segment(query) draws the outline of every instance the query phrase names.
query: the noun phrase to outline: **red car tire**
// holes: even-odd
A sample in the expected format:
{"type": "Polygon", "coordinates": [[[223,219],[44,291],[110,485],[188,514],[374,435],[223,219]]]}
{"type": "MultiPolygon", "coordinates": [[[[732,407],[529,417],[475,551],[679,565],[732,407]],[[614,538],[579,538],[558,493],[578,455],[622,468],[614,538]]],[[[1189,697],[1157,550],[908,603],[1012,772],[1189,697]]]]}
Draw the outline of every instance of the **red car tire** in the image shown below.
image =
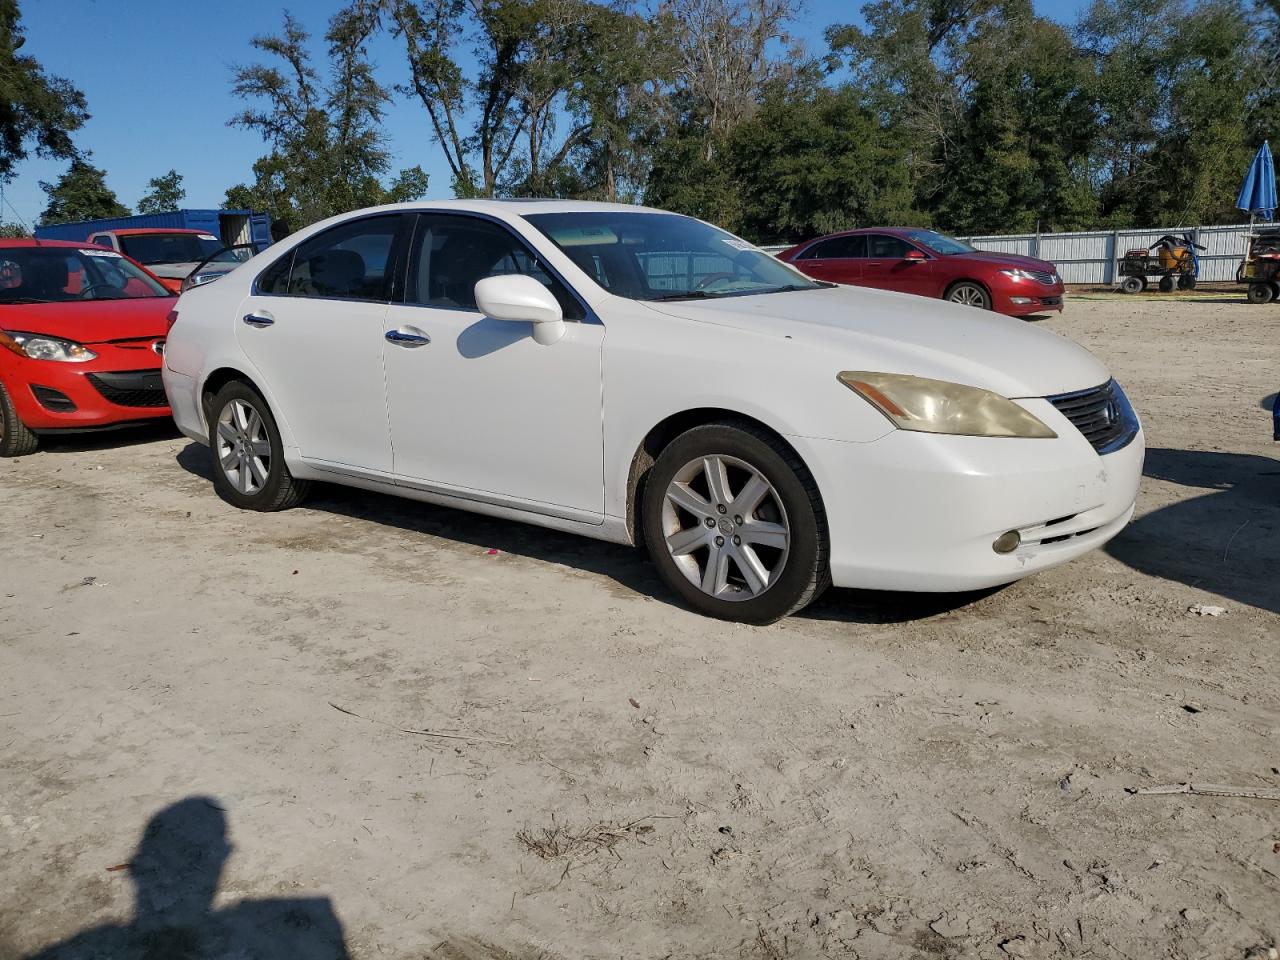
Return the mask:
{"type": "Polygon", "coordinates": [[[0,382],[0,457],[15,457],[28,455],[34,453],[38,446],[38,436],[26,426],[19,417],[5,386],[0,382]]]}

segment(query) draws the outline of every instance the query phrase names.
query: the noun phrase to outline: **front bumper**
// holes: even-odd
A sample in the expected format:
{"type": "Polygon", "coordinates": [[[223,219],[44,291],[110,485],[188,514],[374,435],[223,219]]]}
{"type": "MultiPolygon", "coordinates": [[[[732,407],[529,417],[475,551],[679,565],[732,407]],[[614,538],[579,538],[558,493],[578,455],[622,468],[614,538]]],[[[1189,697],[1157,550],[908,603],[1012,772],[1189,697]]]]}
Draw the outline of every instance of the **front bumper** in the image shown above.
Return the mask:
{"type": "Polygon", "coordinates": [[[835,586],[910,591],[962,591],[1000,585],[1061,564],[1101,546],[1123,529],[1133,514],[1144,459],[1145,441],[1141,430],[1124,448],[1101,457],[1069,422],[1053,413],[1046,401],[1023,401],[1060,434],[1057,439],[1016,439],[943,436],[897,431],[867,444],[788,437],[814,473],[826,507],[830,538],[832,580],[835,586]],[[1010,554],[996,554],[992,542],[1011,529],[1020,532],[1022,544],[1010,554]]]}
{"type": "Polygon", "coordinates": [[[123,344],[94,344],[90,347],[99,356],[89,363],[68,363],[38,360],[6,354],[2,361],[4,382],[21,421],[32,430],[86,430],[132,422],[167,418],[171,414],[160,381],[160,356],[151,348],[152,340],[123,344]]]}
{"type": "Polygon", "coordinates": [[[1062,312],[1065,292],[1065,287],[1060,281],[1052,285],[1047,285],[1025,280],[997,285],[992,291],[993,310],[1007,315],[1020,316],[1051,312],[1062,312]]]}

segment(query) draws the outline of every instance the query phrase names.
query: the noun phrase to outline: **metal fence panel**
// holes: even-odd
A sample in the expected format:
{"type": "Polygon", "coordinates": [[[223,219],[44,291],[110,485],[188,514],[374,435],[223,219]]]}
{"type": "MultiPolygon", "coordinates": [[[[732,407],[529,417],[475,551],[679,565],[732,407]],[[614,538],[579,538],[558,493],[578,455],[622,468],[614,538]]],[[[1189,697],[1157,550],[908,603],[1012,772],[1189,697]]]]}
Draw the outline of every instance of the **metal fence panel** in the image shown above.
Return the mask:
{"type": "MultiPolygon", "coordinates": [[[[1114,284],[1118,279],[1116,261],[1129,249],[1145,249],[1167,233],[1180,234],[1184,228],[1144,228],[1131,230],[962,237],[978,249],[1037,257],[1054,263],[1067,284],[1114,284]]],[[[1192,232],[1193,237],[1207,249],[1199,254],[1200,264],[1199,279],[1208,282],[1232,281],[1244,252],[1248,225],[1216,225],[1200,227],[1192,232]]]]}

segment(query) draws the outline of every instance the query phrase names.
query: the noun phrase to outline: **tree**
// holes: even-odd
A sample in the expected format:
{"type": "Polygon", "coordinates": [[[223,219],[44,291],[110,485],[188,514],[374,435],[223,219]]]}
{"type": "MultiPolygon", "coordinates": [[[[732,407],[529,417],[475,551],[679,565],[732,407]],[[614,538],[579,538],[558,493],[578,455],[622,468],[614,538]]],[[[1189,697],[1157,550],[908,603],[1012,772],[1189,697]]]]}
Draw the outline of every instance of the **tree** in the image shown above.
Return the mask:
{"type": "Polygon", "coordinates": [[[282,35],[254,37],[251,45],[282,63],[241,67],[235,73],[234,93],[253,104],[231,120],[231,124],[260,132],[272,150],[254,164],[255,183],[235,186],[228,191],[227,204],[266,211],[295,228],[351,209],[422,196],[427,187],[427,174],[416,166],[400,172],[389,185],[384,182],[391,165],[380,123],[389,94],[375,79],[363,47],[377,23],[360,0],[331,18],[326,35],[331,76],[323,83],[307,52],[308,32],[286,13],[282,35]]]}
{"type": "Polygon", "coordinates": [[[25,238],[31,236],[31,230],[22,224],[12,222],[0,221],[0,239],[6,239],[25,238]]]}
{"type": "Polygon", "coordinates": [[[120,203],[115,194],[106,184],[104,171],[91,165],[86,158],[78,158],[72,160],[70,167],[53,185],[42,181],[39,186],[48,195],[48,204],[42,216],[42,223],[49,224],[96,219],[129,216],[130,210],[120,203]]]}
{"type": "Polygon", "coordinates": [[[24,44],[18,0],[0,0],[0,183],[12,178],[16,165],[33,151],[39,156],[66,159],[76,155],[70,135],[89,118],[83,94],[62,78],[46,75],[36,59],[16,53],[24,44]]]}
{"type": "Polygon", "coordinates": [[[182,185],[183,177],[175,170],[171,169],[168,173],[151,179],[148,183],[148,191],[138,202],[138,212],[142,214],[151,214],[178,210],[186,196],[186,192],[182,185]]]}

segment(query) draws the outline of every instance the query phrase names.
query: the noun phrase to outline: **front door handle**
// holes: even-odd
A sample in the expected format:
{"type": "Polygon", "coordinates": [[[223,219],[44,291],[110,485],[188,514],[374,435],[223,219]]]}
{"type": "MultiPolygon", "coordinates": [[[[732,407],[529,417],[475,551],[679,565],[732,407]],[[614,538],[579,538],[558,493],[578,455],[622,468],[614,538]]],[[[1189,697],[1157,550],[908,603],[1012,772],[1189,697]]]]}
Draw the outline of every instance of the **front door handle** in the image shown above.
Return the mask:
{"type": "Polygon", "coordinates": [[[275,321],[270,315],[249,313],[242,318],[244,323],[256,328],[263,328],[272,325],[275,321]]]}
{"type": "Polygon", "coordinates": [[[430,337],[424,333],[413,328],[388,331],[384,336],[387,341],[394,344],[410,348],[419,347],[430,343],[430,337]]]}

